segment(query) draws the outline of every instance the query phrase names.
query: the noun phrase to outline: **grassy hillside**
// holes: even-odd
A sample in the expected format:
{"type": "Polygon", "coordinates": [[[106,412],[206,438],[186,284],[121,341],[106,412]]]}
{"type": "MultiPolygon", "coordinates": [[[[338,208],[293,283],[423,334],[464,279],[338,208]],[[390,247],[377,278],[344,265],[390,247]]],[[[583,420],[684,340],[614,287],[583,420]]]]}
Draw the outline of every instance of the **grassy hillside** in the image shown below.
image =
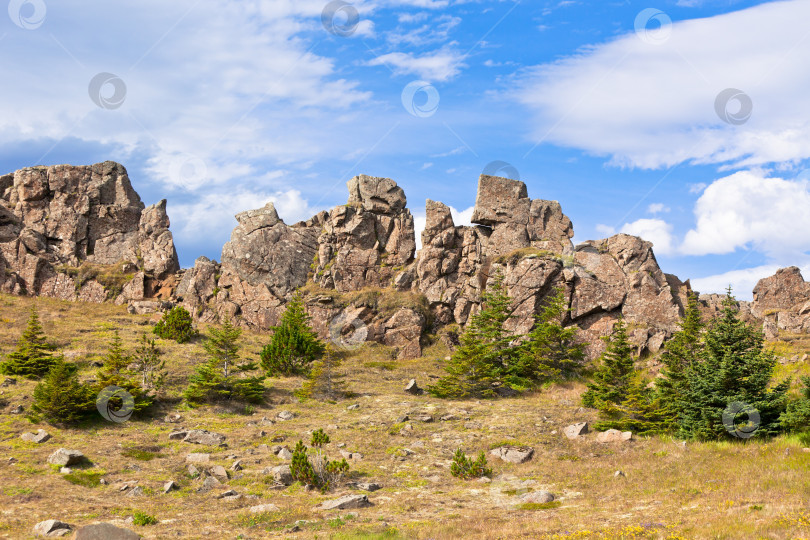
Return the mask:
{"type": "MultiPolygon", "coordinates": [[[[507,538],[589,539],[594,538],[810,538],[810,454],[798,440],[782,437],[767,443],[687,443],[659,437],[605,445],[597,443],[593,433],[571,442],[561,431],[572,422],[596,420],[595,412],[578,407],[583,384],[558,385],[529,396],[499,400],[454,402],[403,393],[404,384],[413,377],[424,387],[438,377],[446,350],[436,344],[418,361],[395,361],[387,348],[366,345],[343,363],[347,386],[357,397],[336,403],[300,402],[292,396],[302,379],[267,379],[268,402],[245,411],[212,406],[188,410],[178,398],[188,376],[203,356],[199,341],[182,345],[160,339],[170,373],[165,399],[150,415],[121,424],[97,422],[78,430],[33,424],[9,411],[18,404],[29,410],[34,383],[18,377],[15,385],[0,387],[0,538],[29,538],[35,522],[55,518],[77,526],[104,520],[127,526],[147,538],[507,538]],[[277,490],[262,470],[285,462],[269,451],[273,445],[293,446],[317,428],[323,428],[333,441],[324,448],[329,457],[340,458],[340,450],[362,453],[362,460],[352,460],[348,481],[381,483],[382,489],[368,495],[373,507],[356,510],[324,511],[314,508],[321,502],[353,491],[342,486],[327,495],[294,486],[277,490]],[[536,454],[530,462],[517,466],[489,457],[493,480],[458,481],[449,474],[450,459],[457,447],[473,455],[505,444],[533,446],[536,454]],[[191,452],[209,452],[213,463],[229,467],[238,458],[244,466],[226,484],[207,493],[196,492],[201,483],[187,474],[185,456],[191,452]],[[202,447],[167,438],[178,427],[207,429],[227,435],[227,448],[202,447]],[[46,463],[49,455],[59,447],[81,450],[93,464],[65,476],[46,463]],[[545,505],[522,504],[520,495],[541,489],[553,492],[559,500],[545,505]],[[45,428],[53,437],[40,445],[20,440],[21,433],[45,428]],[[158,519],[154,525],[125,524],[138,511],[158,519]],[[273,503],[280,510],[252,515],[250,506],[273,503]],[[137,481],[144,494],[132,497],[120,487],[137,481]],[[228,488],[243,496],[234,502],[215,498],[228,488]],[[181,489],[164,495],[162,485],[173,479],[181,489]],[[182,415],[179,425],[163,422],[169,412],[182,415]],[[291,421],[276,420],[280,410],[296,414],[291,421]]],[[[0,300],[0,353],[9,352],[24,327],[31,304],[36,303],[46,332],[68,358],[80,364],[82,378],[93,378],[92,362],[102,353],[113,329],[118,329],[126,345],[132,349],[140,335],[151,330],[154,317],[129,315],[123,306],[84,304],[3,296],[0,300]]],[[[268,337],[245,332],[242,338],[242,355],[255,357],[268,337]]],[[[780,346],[801,357],[804,341],[797,339],[780,346]]],[[[784,373],[806,372],[806,361],[782,366],[784,373]]]]}

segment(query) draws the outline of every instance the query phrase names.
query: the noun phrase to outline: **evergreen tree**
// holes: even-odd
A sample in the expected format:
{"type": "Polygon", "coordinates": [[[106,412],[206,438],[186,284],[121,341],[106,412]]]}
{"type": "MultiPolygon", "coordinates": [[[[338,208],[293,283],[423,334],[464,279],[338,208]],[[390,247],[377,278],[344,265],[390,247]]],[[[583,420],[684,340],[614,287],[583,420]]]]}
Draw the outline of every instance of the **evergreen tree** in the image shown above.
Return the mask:
{"type": "Polygon", "coordinates": [[[695,362],[700,360],[704,349],[702,339],[702,334],[705,326],[701,318],[696,294],[690,292],[684,316],[680,324],[680,330],[676,332],[666,344],[660,359],[664,366],[661,372],[661,376],[655,381],[667,432],[677,429],[680,414],[686,405],[686,401],[688,393],[687,372],[695,362]]]}
{"type": "Polygon", "coordinates": [[[806,376],[801,379],[803,386],[800,397],[789,402],[785,411],[780,418],[780,424],[783,430],[790,432],[806,432],[810,431],[810,377],[806,376]]]}
{"type": "Polygon", "coordinates": [[[184,343],[196,336],[198,332],[193,327],[193,321],[191,315],[186,309],[181,306],[175,306],[165,313],[153,329],[154,333],[161,338],[174,340],[180,343],[184,343]]]}
{"type": "Polygon", "coordinates": [[[790,379],[769,388],[776,363],[775,355],[764,348],[764,336],[739,318],[736,302],[728,290],[721,315],[709,326],[704,339],[705,347],[702,360],[694,363],[686,370],[686,392],[683,409],[681,413],[680,434],[686,438],[705,440],[714,440],[732,437],[723,422],[723,412],[737,402],[756,410],[759,420],[755,436],[764,437],[776,434],[779,428],[779,418],[785,410],[790,379]]]}
{"type": "Polygon", "coordinates": [[[203,346],[208,358],[206,362],[197,367],[196,371],[189,379],[189,386],[183,394],[189,403],[209,402],[236,399],[257,403],[263,399],[264,393],[263,376],[247,376],[247,373],[258,369],[257,363],[240,362],[238,340],[242,331],[226,319],[220,329],[213,327],[209,328],[209,334],[203,346]]]}
{"type": "MultiPolygon", "coordinates": [[[[103,366],[98,370],[93,390],[98,393],[110,386],[120,387],[132,395],[136,413],[148,407],[152,402],[152,398],[146,394],[139,381],[136,372],[129,366],[133,361],[133,357],[124,350],[122,339],[116,329],[103,359],[103,366]]],[[[120,397],[114,396],[113,408],[116,405],[115,401],[120,401],[120,397]]]]}
{"type": "Polygon", "coordinates": [[[558,289],[554,295],[550,296],[541,313],[537,315],[535,324],[524,343],[519,346],[514,363],[509,366],[508,372],[513,386],[524,380],[523,386],[531,386],[573,376],[580,370],[585,360],[584,343],[576,343],[578,327],[563,328],[562,322],[567,311],[563,289],[558,289]]]}
{"type": "Polygon", "coordinates": [[[636,434],[642,435],[658,433],[666,431],[667,427],[665,413],[661,405],[660,398],[649,385],[640,370],[635,370],[630,379],[626,397],[619,405],[609,402],[603,402],[602,414],[605,419],[593,425],[598,430],[617,429],[623,431],[631,431],[636,434]]]}
{"type": "Polygon", "coordinates": [[[34,400],[29,417],[34,422],[43,421],[58,425],[69,425],[74,424],[95,410],[94,393],[88,386],[79,382],[75,366],[64,361],[63,357],[56,357],[52,366],[42,381],[38,383],[34,390],[33,395],[34,400]]]}
{"type": "Polygon", "coordinates": [[[582,402],[584,406],[607,411],[612,407],[621,404],[627,399],[632,379],[635,373],[634,366],[633,348],[628,339],[627,328],[622,318],[614,324],[613,334],[605,339],[607,343],[607,347],[600,359],[600,365],[582,397],[582,402]]]}
{"type": "Polygon", "coordinates": [[[166,376],[165,365],[165,361],[161,359],[162,351],[157,347],[154,339],[150,339],[146,334],[143,334],[134,352],[132,360],[135,367],[135,371],[140,377],[140,381],[141,387],[144,392],[155,391],[159,390],[163,385],[166,376]]]}
{"type": "Polygon", "coordinates": [[[260,355],[262,368],[270,375],[292,375],[303,374],[307,372],[311,363],[323,353],[324,346],[310,326],[310,317],[306,312],[303,300],[300,294],[296,293],[288,304],[278,326],[272,328],[273,334],[270,342],[263,349],[260,355]]]}
{"type": "Polygon", "coordinates": [[[493,286],[482,295],[482,310],[472,316],[460,339],[460,345],[445,368],[447,374],[427,390],[435,396],[445,398],[494,397],[493,384],[500,383],[516,355],[516,348],[511,345],[513,338],[504,328],[504,324],[512,315],[511,302],[503,282],[503,276],[500,272],[495,275],[493,286]]]}
{"type": "Polygon", "coordinates": [[[343,375],[337,371],[341,364],[341,352],[335,350],[331,344],[327,344],[322,357],[314,362],[307,379],[296,393],[300,400],[313,399],[324,401],[335,401],[348,395],[343,379],[343,375]]]}
{"type": "Polygon", "coordinates": [[[6,360],[0,363],[0,373],[7,375],[17,375],[32,378],[38,378],[47,374],[50,368],[58,363],[58,358],[51,353],[55,350],[55,346],[47,342],[36,308],[32,306],[31,313],[26,328],[18,341],[16,349],[7,356],[6,360]]]}

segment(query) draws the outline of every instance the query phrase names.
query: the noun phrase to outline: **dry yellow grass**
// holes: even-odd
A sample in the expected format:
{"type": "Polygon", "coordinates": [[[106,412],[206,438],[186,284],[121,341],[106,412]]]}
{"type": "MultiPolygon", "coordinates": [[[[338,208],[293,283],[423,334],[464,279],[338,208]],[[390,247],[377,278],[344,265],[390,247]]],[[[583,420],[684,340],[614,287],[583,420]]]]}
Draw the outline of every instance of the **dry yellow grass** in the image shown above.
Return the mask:
{"type": "MultiPolygon", "coordinates": [[[[34,524],[50,517],[78,525],[101,521],[121,522],[138,511],[157,517],[157,525],[126,525],[146,538],[471,538],[548,538],[571,539],[622,538],[750,538],[789,539],[810,537],[810,456],[796,439],[780,438],[767,443],[684,444],[668,438],[639,439],[626,444],[599,445],[592,433],[577,441],[566,440],[561,429],[577,420],[595,421],[594,412],[579,409],[580,384],[558,385],[531,396],[490,401],[447,401],[407,395],[401,390],[411,377],[425,387],[439,375],[446,350],[439,344],[427,348],[423,359],[397,362],[385,346],[364,347],[343,363],[347,385],[358,397],[337,403],[298,402],[291,393],[301,385],[301,379],[269,379],[268,403],[240,415],[209,407],[188,410],[177,398],[188,375],[203,355],[199,343],[179,344],[161,340],[170,372],[169,399],[148,418],[137,418],[123,424],[100,423],[83,430],[32,425],[20,415],[7,414],[12,405],[30,406],[34,382],[18,379],[18,384],[0,389],[7,403],[0,418],[0,538],[29,538],[34,524]],[[294,444],[316,428],[324,428],[333,441],[324,448],[329,457],[339,457],[339,443],[364,458],[351,464],[351,479],[378,482],[385,487],[369,495],[373,508],[327,512],[314,509],[322,501],[350,491],[342,487],[327,495],[294,487],[275,491],[260,470],[283,462],[259,445],[294,444]],[[457,447],[470,455],[506,443],[534,446],[535,459],[520,466],[489,459],[495,475],[491,481],[460,481],[449,476],[449,460],[457,447]],[[213,462],[229,467],[236,455],[245,465],[225,487],[256,497],[229,502],[214,499],[219,490],[204,494],[197,493],[198,482],[186,475],[185,454],[211,451],[213,462]],[[79,449],[93,461],[91,471],[110,483],[91,487],[73,484],[46,464],[47,456],[60,447],[79,449]],[[208,429],[226,434],[228,448],[203,448],[167,438],[177,425],[161,421],[168,412],[180,412],[183,427],[208,429]],[[560,497],[556,509],[519,510],[520,493],[545,488],[560,497]],[[41,445],[21,441],[20,434],[40,427],[50,432],[53,439],[41,445]],[[263,417],[274,418],[281,409],[296,413],[295,419],[270,426],[256,425],[263,417]],[[123,482],[135,481],[146,490],[142,497],[130,497],[118,489],[123,482]],[[251,516],[250,505],[276,503],[279,512],[251,516]],[[396,419],[408,413],[413,430],[402,433],[396,419]],[[165,495],[160,488],[168,480],[176,481],[182,489],[165,495]],[[415,418],[426,412],[435,421],[424,423],[415,418]],[[616,470],[624,471],[625,478],[613,478],[616,470]],[[288,532],[299,521],[300,532],[288,532]]],[[[36,302],[46,331],[70,358],[82,364],[82,377],[92,377],[91,359],[103,352],[111,330],[116,328],[130,348],[143,332],[150,331],[150,317],[129,315],[121,306],[79,304],[2,296],[0,300],[0,352],[10,351],[24,326],[31,303],[36,302]]],[[[255,356],[268,336],[245,333],[242,353],[255,356]]]]}

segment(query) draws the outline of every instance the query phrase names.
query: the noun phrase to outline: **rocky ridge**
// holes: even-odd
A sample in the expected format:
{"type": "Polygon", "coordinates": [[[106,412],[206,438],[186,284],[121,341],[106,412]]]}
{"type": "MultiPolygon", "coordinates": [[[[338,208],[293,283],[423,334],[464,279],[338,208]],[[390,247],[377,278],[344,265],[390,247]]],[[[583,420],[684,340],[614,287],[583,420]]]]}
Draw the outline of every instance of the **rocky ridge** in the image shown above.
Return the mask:
{"type": "MultiPolygon", "coordinates": [[[[421,251],[416,253],[414,222],[404,192],[393,180],[362,175],[348,181],[349,202],[302,222],[286,225],[272,205],[239,213],[230,241],[224,245],[220,263],[201,256],[192,269],[180,270],[164,201],[146,208],[131,185],[125,168],[114,162],[81,167],[64,165],[23,169],[0,178],[0,290],[7,293],[47,296],[70,300],[128,303],[132,312],[158,311],[176,303],[185,306],[197,320],[214,321],[227,317],[253,328],[267,329],[275,325],[291,295],[301,290],[318,334],[350,347],[372,340],[395,348],[400,358],[420,357],[427,333],[439,335],[452,345],[460,327],[480,308],[480,295],[498,272],[502,273],[515,309],[509,328],[517,333],[528,331],[547,296],[562,288],[569,309],[566,322],[580,327],[592,357],[602,351],[601,338],[620,316],[627,321],[639,352],[656,352],[676,329],[691,285],[661,271],[649,242],[624,234],[573,246],[573,226],[558,202],[529,198],[524,182],[481,175],[471,226],[455,226],[448,206],[428,199],[421,251]]],[[[748,319],[762,322],[769,338],[781,332],[800,333],[810,329],[810,286],[794,266],[758,283],[752,303],[739,303],[748,319]]],[[[722,296],[701,295],[701,305],[707,317],[718,311],[722,296]]]]}

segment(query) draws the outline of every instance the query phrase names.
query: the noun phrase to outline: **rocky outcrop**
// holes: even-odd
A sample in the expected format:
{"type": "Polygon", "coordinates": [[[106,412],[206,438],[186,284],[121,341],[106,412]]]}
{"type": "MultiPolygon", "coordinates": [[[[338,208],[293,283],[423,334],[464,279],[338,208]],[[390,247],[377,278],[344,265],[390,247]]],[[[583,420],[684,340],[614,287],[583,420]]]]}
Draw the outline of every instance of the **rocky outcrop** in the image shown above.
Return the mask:
{"type": "Polygon", "coordinates": [[[168,279],[180,269],[169,226],[165,200],[146,208],[132,187],[124,167],[112,161],[89,166],[64,165],[26,168],[0,178],[0,287],[4,292],[23,293],[74,300],[101,301],[114,298],[122,293],[123,284],[140,271],[146,280],[168,279]]]}
{"type": "Polygon", "coordinates": [[[753,301],[750,305],[750,311],[753,317],[763,321],[763,328],[766,338],[773,339],[781,333],[805,333],[810,331],[810,283],[805,281],[799,269],[795,266],[777,270],[775,275],[763,279],[758,282],[753,291],[753,301]]]}

